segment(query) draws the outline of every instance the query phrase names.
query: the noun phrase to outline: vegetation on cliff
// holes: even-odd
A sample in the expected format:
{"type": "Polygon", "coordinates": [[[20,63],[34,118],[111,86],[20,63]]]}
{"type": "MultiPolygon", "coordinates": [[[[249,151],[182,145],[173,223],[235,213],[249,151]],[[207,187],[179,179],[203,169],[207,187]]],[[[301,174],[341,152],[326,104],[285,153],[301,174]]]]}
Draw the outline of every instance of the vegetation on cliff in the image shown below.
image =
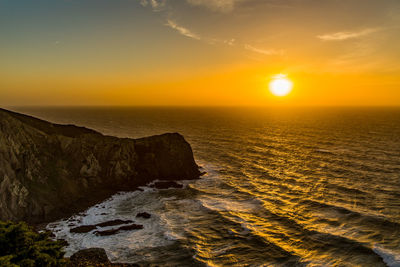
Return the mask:
{"type": "Polygon", "coordinates": [[[4,222],[0,221],[0,266],[9,267],[15,267],[20,266],[24,267],[37,266],[59,266],[64,265],[67,261],[63,258],[64,254],[62,248],[64,244],[62,241],[54,241],[49,238],[49,233],[40,233],[36,232],[24,222],[15,223],[11,222],[4,222]]]}

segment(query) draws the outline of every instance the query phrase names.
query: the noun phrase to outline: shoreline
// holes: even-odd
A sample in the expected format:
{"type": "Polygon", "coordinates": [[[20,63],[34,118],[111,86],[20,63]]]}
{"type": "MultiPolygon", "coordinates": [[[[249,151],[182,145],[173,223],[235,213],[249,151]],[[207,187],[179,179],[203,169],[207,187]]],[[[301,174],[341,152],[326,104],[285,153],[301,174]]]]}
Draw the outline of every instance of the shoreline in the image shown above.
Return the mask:
{"type": "MultiPolygon", "coordinates": [[[[121,191],[114,194],[110,197],[101,201],[90,207],[83,212],[72,214],[72,216],[59,219],[60,222],[64,221],[65,226],[68,225],[67,232],[75,234],[102,236],[104,232],[106,236],[113,236],[117,234],[124,233],[128,234],[133,232],[140,231],[145,227],[149,231],[153,231],[154,221],[150,220],[154,216],[158,217],[151,208],[146,206],[139,212],[132,212],[131,217],[118,216],[114,217],[107,217],[111,214],[97,214],[95,215],[106,220],[96,220],[88,223],[81,220],[93,213],[90,209],[92,208],[98,211],[105,210],[110,210],[105,203],[110,202],[117,203],[121,200],[118,196],[132,196],[135,192],[139,193],[146,192],[170,190],[178,190],[185,189],[188,183],[197,179],[190,180],[170,181],[156,180],[146,184],[143,189],[139,187],[134,191],[121,191]],[[130,229],[132,225],[136,227],[130,229]],[[122,232],[117,232],[120,228],[122,232]],[[70,224],[74,221],[74,225],[70,224]],[[101,205],[103,203],[106,205],[101,205]]],[[[122,262],[117,259],[112,260],[107,256],[105,248],[89,245],[89,246],[70,251],[65,258],[68,259],[74,258],[75,263],[69,266],[88,266],[77,264],[77,260],[86,261],[85,258],[93,259],[96,262],[90,262],[90,266],[141,266],[147,263],[143,261],[135,262],[122,262]],[[106,259],[100,265],[96,265],[97,258],[106,259]]],[[[57,228],[46,227],[53,223],[57,225],[58,221],[47,223],[43,223],[41,229],[52,233],[55,240],[61,240],[66,243],[65,248],[71,245],[68,239],[63,237],[57,239],[57,228]]]]}

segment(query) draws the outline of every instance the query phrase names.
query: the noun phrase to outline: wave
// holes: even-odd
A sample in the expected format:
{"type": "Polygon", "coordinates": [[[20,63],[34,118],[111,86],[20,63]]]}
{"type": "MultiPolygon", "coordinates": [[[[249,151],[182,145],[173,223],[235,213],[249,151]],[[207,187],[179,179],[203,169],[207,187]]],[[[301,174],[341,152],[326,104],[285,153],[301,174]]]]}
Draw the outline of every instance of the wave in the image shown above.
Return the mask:
{"type": "Polygon", "coordinates": [[[396,254],[396,252],[386,249],[385,249],[378,245],[373,248],[374,253],[375,252],[382,257],[383,261],[390,267],[400,267],[400,255],[398,251],[396,254]]]}

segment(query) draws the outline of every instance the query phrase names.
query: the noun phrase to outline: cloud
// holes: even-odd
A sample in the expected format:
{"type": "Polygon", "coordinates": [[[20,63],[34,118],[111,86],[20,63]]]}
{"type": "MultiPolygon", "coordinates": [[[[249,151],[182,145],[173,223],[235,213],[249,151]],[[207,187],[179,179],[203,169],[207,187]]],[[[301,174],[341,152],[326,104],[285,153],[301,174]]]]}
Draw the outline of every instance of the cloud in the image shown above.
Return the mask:
{"type": "Polygon", "coordinates": [[[235,41],[237,41],[233,38],[228,40],[223,40],[223,43],[229,45],[230,46],[234,46],[235,45],[235,41]]]}
{"type": "Polygon", "coordinates": [[[331,34],[319,35],[316,37],[324,41],[340,41],[357,38],[371,34],[375,32],[379,31],[379,28],[370,28],[355,32],[347,32],[349,31],[343,32],[339,32],[331,34]]]}
{"type": "Polygon", "coordinates": [[[283,50],[267,49],[263,49],[257,48],[248,44],[245,44],[244,47],[247,50],[261,54],[268,55],[268,56],[275,55],[283,55],[284,53],[284,51],[283,50]]]}
{"type": "Polygon", "coordinates": [[[200,36],[194,33],[188,29],[179,25],[175,22],[171,20],[168,19],[166,24],[165,25],[177,31],[181,34],[185,36],[193,39],[200,40],[201,38],[200,36]]]}
{"type": "Polygon", "coordinates": [[[189,29],[177,24],[174,20],[168,19],[166,24],[165,25],[177,31],[181,34],[187,37],[197,40],[201,41],[210,45],[214,45],[221,44],[229,46],[235,46],[236,44],[236,39],[232,38],[233,39],[221,39],[211,38],[204,36],[202,36],[189,30],[189,29]]]}
{"type": "Polygon", "coordinates": [[[244,0],[186,0],[189,4],[197,6],[204,6],[211,9],[215,11],[228,12],[232,11],[236,2],[242,1],[244,0]]]}
{"type": "Polygon", "coordinates": [[[149,5],[155,11],[160,11],[165,5],[166,0],[140,0],[140,4],[145,7],[149,5]]]}
{"type": "Polygon", "coordinates": [[[281,0],[258,0],[260,1],[250,0],[186,0],[186,2],[194,6],[203,6],[208,8],[214,11],[217,11],[226,13],[230,12],[235,8],[236,4],[241,3],[247,2],[257,4],[261,4],[274,8],[292,8],[292,6],[282,2],[281,0]]]}

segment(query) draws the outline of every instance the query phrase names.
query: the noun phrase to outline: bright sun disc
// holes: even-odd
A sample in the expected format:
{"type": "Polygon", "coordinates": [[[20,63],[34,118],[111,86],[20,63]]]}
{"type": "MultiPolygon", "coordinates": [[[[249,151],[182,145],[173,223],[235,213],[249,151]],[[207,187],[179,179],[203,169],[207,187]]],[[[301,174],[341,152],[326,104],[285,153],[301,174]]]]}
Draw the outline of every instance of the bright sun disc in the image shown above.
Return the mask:
{"type": "Polygon", "coordinates": [[[271,93],[275,95],[276,96],[284,96],[288,95],[291,91],[293,86],[293,83],[289,80],[285,78],[284,77],[283,75],[279,75],[273,79],[270,83],[269,85],[271,93]]]}

